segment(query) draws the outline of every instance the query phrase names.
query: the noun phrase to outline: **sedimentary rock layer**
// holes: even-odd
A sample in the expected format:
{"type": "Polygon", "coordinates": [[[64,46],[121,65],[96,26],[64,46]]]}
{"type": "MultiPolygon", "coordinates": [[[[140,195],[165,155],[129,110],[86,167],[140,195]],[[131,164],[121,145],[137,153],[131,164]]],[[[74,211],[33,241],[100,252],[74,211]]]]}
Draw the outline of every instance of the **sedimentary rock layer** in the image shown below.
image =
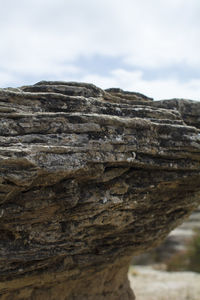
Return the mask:
{"type": "Polygon", "coordinates": [[[4,300],[15,299],[56,299],[83,300],[106,299],[119,300],[134,299],[127,278],[127,268],[132,256],[155,246],[174,228],[198,206],[200,199],[200,113],[200,103],[187,100],[155,101],[139,93],[125,92],[119,89],[102,90],[93,85],[73,82],[40,82],[32,86],[26,86],[16,89],[0,89],[0,224],[0,298],[4,300]]]}

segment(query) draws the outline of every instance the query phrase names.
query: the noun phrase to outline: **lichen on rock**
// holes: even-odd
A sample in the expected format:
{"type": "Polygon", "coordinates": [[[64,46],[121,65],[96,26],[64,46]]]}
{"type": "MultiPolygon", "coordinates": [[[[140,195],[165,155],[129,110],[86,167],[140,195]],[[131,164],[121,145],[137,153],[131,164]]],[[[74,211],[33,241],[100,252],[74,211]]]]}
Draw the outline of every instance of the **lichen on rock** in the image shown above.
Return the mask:
{"type": "Polygon", "coordinates": [[[199,119],[200,103],[188,100],[155,101],[141,94],[114,89],[103,90],[91,84],[70,82],[48,82],[43,81],[31,86],[25,86],[15,89],[0,89],[0,234],[0,294],[3,300],[44,299],[92,300],[97,299],[127,300],[134,299],[127,277],[127,269],[132,256],[145,251],[157,245],[169,232],[183,221],[200,203],[200,124],[199,119]]]}

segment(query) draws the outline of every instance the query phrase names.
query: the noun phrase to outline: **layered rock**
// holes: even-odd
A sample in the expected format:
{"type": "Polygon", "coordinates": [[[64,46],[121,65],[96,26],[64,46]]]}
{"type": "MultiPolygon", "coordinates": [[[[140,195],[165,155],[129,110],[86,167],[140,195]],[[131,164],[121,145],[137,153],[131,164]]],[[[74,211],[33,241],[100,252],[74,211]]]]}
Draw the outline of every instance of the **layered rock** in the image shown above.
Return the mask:
{"type": "Polygon", "coordinates": [[[197,207],[200,201],[200,141],[198,112],[200,108],[200,103],[186,100],[155,101],[141,94],[126,92],[119,89],[111,89],[104,91],[92,85],[72,82],[40,82],[35,85],[0,90],[0,226],[1,237],[0,256],[0,294],[2,299],[70,299],[99,299],[125,300],[134,298],[127,279],[127,269],[132,256],[157,245],[174,228],[197,207]]]}
{"type": "Polygon", "coordinates": [[[198,209],[194,211],[188,219],[182,224],[171,232],[164,242],[159,246],[156,250],[157,255],[156,255],[160,262],[169,263],[174,258],[188,251],[189,247],[191,247],[191,243],[193,243],[194,238],[199,231],[200,233],[200,206],[198,209]]]}
{"type": "Polygon", "coordinates": [[[176,259],[176,264],[178,263],[176,258],[180,257],[179,268],[177,264],[175,267],[177,269],[182,269],[183,267],[187,268],[184,265],[183,257],[181,260],[181,255],[188,252],[189,248],[190,248],[197,233],[200,232],[200,205],[190,216],[185,222],[176,228],[172,231],[170,233],[164,241],[157,247],[147,252],[141,254],[133,258],[133,265],[152,265],[156,268],[166,268],[170,263],[170,268],[174,267],[173,266],[173,260],[176,259]]]}

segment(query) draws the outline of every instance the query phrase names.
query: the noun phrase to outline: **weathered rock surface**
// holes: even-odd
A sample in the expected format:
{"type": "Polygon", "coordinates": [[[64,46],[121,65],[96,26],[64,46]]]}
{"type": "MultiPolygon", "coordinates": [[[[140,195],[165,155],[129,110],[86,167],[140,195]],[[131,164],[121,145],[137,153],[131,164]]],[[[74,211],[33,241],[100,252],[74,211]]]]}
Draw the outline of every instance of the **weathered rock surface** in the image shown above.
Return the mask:
{"type": "Polygon", "coordinates": [[[56,299],[83,300],[106,299],[119,300],[134,299],[127,277],[127,269],[132,256],[155,246],[174,228],[197,207],[200,201],[200,144],[199,119],[200,103],[186,100],[155,101],[141,94],[126,92],[119,89],[111,89],[104,91],[92,85],[72,82],[41,82],[31,86],[25,86],[18,89],[0,89],[0,234],[0,294],[2,300],[17,299],[56,299]]]}
{"type": "MultiPolygon", "coordinates": [[[[159,264],[162,269],[165,264],[166,269],[170,261],[180,255],[188,251],[189,247],[192,243],[193,239],[197,232],[200,232],[200,205],[190,216],[189,218],[185,220],[182,224],[170,232],[166,239],[157,247],[139,255],[134,257],[132,261],[133,265],[154,265],[155,268],[159,268],[159,264]]],[[[179,268],[182,268],[181,264],[179,268]]]]}

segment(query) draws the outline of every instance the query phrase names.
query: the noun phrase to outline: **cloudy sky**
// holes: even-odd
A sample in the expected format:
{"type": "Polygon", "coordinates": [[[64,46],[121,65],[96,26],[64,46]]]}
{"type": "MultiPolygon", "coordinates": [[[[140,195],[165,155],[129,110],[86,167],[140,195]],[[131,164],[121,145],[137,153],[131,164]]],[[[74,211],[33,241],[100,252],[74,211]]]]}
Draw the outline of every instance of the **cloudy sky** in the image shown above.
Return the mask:
{"type": "Polygon", "coordinates": [[[28,84],[33,84],[41,80],[58,80],[91,82],[103,88],[118,87],[128,90],[141,92],[156,99],[163,99],[176,97],[200,100],[200,0],[85,0],[0,0],[1,7],[0,14],[0,87],[17,86],[28,84]]]}

